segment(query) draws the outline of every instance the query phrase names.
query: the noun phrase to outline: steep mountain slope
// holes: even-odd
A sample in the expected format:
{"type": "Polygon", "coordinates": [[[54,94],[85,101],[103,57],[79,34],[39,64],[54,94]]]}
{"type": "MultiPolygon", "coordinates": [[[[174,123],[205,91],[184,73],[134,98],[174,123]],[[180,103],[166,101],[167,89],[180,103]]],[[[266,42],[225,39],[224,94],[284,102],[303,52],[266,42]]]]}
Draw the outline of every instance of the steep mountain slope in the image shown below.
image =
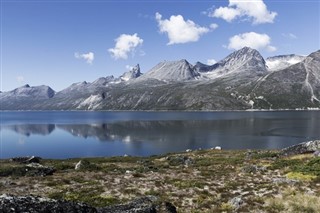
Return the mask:
{"type": "Polygon", "coordinates": [[[320,50],[309,55],[303,61],[279,71],[270,73],[258,82],[251,94],[256,97],[259,97],[255,106],[258,108],[295,108],[316,107],[320,107],[320,50]]]}
{"type": "Polygon", "coordinates": [[[267,58],[266,61],[266,65],[269,71],[276,71],[284,69],[294,64],[296,64],[302,61],[307,57],[298,55],[293,54],[289,54],[291,55],[281,55],[267,58]]]}

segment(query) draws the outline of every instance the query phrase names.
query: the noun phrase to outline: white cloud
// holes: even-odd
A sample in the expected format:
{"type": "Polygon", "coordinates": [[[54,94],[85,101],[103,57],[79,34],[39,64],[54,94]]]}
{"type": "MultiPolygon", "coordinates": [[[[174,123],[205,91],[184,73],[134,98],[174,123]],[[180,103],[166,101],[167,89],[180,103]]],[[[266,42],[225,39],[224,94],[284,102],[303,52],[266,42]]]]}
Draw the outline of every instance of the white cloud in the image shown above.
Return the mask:
{"type": "Polygon", "coordinates": [[[108,50],[113,58],[117,60],[118,59],[127,59],[129,53],[133,53],[134,52],[136,47],[137,47],[143,43],[143,39],[139,38],[136,32],[135,34],[131,35],[125,34],[121,34],[119,37],[115,39],[115,47],[113,48],[108,49],[108,50]]]}
{"type": "Polygon", "coordinates": [[[242,48],[246,46],[255,49],[266,49],[266,50],[271,52],[276,50],[276,47],[270,45],[271,41],[271,38],[266,34],[260,34],[253,32],[249,32],[247,33],[239,34],[234,36],[229,39],[229,43],[227,47],[229,49],[233,49],[237,50],[242,48]]]}
{"type": "Polygon", "coordinates": [[[216,30],[214,29],[218,28],[219,25],[215,23],[212,23],[212,25],[211,23],[209,27],[213,30],[216,30]]]}
{"type": "Polygon", "coordinates": [[[23,83],[25,80],[23,76],[17,76],[16,79],[18,83],[23,83]]]}
{"type": "Polygon", "coordinates": [[[130,65],[126,65],[125,68],[128,70],[132,70],[134,67],[130,65]]]}
{"type": "Polygon", "coordinates": [[[246,19],[252,20],[252,24],[272,23],[277,15],[277,14],[278,13],[269,11],[263,0],[229,0],[229,3],[228,7],[220,7],[216,9],[211,13],[210,12],[209,16],[219,18],[221,18],[229,22],[233,21],[237,18],[243,17],[246,21],[246,19]]]}
{"type": "Polygon", "coordinates": [[[173,15],[168,19],[162,19],[162,15],[160,13],[156,13],[155,17],[158,23],[158,26],[161,33],[167,33],[169,40],[168,45],[183,43],[194,42],[198,41],[201,35],[202,35],[209,32],[211,30],[208,28],[199,26],[191,20],[184,20],[183,16],[179,15],[175,16],[173,15]]]}
{"type": "Polygon", "coordinates": [[[295,35],[296,34],[290,33],[286,34],[288,33],[282,33],[282,36],[286,38],[295,39],[299,38],[295,35]]]}
{"type": "Polygon", "coordinates": [[[76,53],[74,53],[75,58],[79,59],[83,59],[87,62],[85,63],[91,64],[92,64],[92,63],[94,59],[94,53],[92,52],[81,54],[80,55],[77,51],[76,53]]]}
{"type": "Polygon", "coordinates": [[[208,59],[207,61],[207,65],[212,65],[216,63],[217,61],[214,59],[208,59]]]}
{"type": "Polygon", "coordinates": [[[241,12],[238,10],[233,8],[225,7],[221,7],[215,10],[214,10],[212,14],[210,14],[210,16],[218,18],[221,18],[227,21],[227,22],[231,22],[233,20],[238,16],[240,16],[241,12]]]}

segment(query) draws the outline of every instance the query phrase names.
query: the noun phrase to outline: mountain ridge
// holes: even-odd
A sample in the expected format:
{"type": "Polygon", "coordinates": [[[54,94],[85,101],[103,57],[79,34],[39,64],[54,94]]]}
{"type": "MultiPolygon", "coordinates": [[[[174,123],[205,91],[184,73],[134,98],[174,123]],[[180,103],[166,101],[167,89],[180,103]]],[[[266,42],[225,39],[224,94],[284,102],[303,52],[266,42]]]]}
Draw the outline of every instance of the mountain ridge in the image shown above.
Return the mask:
{"type": "MultiPolygon", "coordinates": [[[[187,60],[171,61],[165,61],[161,62],[142,75],[139,64],[117,78],[110,76],[99,78],[91,83],[85,81],[73,84],[58,92],[41,87],[43,91],[52,91],[44,101],[39,102],[37,97],[34,102],[15,94],[11,91],[0,93],[1,110],[9,109],[30,110],[110,110],[236,110],[259,109],[273,109],[320,108],[320,50],[314,52],[307,56],[287,55],[276,56],[265,60],[257,50],[246,47],[232,53],[225,58],[212,65],[208,65],[198,62],[194,65],[190,64],[187,60]],[[268,68],[268,60],[286,61],[293,59],[300,61],[296,63],[281,63],[282,69],[274,70],[268,68]]],[[[34,87],[26,85],[15,90],[29,90],[34,87]]]]}

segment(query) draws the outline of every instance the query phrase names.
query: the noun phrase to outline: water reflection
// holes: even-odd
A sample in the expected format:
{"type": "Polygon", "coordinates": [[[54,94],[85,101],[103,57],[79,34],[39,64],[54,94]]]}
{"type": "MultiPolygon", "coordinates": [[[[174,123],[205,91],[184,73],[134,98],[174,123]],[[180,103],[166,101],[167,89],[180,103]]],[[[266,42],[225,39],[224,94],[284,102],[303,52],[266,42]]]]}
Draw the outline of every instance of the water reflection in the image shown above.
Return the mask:
{"type": "Polygon", "coordinates": [[[221,136],[225,137],[228,136],[241,137],[245,136],[258,137],[284,137],[289,138],[312,139],[320,137],[319,128],[319,122],[316,126],[312,119],[310,125],[307,124],[310,122],[302,123],[296,123],[281,121],[248,118],[246,119],[222,120],[217,120],[165,121],[126,121],[110,123],[92,124],[23,124],[2,126],[2,128],[10,129],[17,133],[27,136],[36,135],[49,135],[57,128],[65,131],[76,137],[87,138],[94,138],[102,142],[107,141],[139,142],[143,141],[164,142],[182,142],[193,147],[198,140],[212,140],[210,141],[220,140],[221,136]]]}
{"type": "Polygon", "coordinates": [[[238,112],[226,113],[222,112],[206,113],[177,113],[121,112],[114,113],[92,112],[88,113],[84,112],[3,112],[1,127],[2,139],[0,149],[0,158],[28,155],[37,155],[50,158],[63,158],[88,156],[139,155],[143,156],[171,152],[182,151],[188,149],[209,148],[220,145],[224,149],[278,149],[304,141],[320,138],[320,112],[238,112]]]}
{"type": "Polygon", "coordinates": [[[3,127],[14,131],[15,132],[28,137],[32,135],[48,135],[54,131],[55,127],[55,125],[53,124],[21,124],[17,125],[11,125],[5,126],[3,127]]]}

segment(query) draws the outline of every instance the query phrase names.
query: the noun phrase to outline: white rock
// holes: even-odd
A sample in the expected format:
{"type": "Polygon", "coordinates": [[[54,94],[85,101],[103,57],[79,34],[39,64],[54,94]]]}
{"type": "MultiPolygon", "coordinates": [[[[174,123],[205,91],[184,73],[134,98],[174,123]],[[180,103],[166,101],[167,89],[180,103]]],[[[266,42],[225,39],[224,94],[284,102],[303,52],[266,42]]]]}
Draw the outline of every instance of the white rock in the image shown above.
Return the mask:
{"type": "Polygon", "coordinates": [[[80,169],[82,163],[81,159],[75,166],[75,170],[76,170],[80,169]]]}
{"type": "Polygon", "coordinates": [[[213,149],[217,150],[221,150],[222,148],[219,146],[217,146],[213,149]]]}

